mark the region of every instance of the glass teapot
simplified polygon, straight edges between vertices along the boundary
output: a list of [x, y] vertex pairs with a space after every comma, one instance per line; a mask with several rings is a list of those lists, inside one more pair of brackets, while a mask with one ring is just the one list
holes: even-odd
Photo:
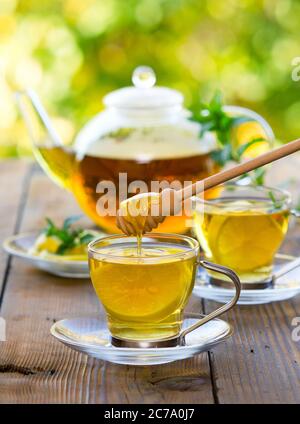
[[[95, 223], [108, 233], [120, 232], [115, 225], [115, 213], [121, 200], [140, 191], [157, 191], [171, 184], [172, 188], [180, 188], [180, 184], [197, 181], [216, 172], [218, 167], [209, 154], [217, 147], [214, 133], [207, 133], [200, 138], [200, 124], [189, 120], [190, 113], [183, 107], [183, 97], [180, 92], [164, 87], [155, 86], [156, 78], [152, 69], [147, 67], [139, 67], [134, 70], [132, 77], [133, 86], [119, 89], [108, 94], [104, 99], [105, 110], [89, 121], [76, 136], [72, 147], [65, 147], [52, 125], [48, 116], [35, 93], [29, 90], [18, 94], [18, 104], [24, 118], [33, 143], [33, 151], [39, 163], [44, 170], [56, 183], [72, 192], [83, 210]], [[186, 216], [176, 216], [167, 218], [158, 231], [181, 233], [186, 231]], [[249, 110], [227, 106], [234, 112], [249, 116], [260, 121], [269, 138], [272, 138], [271, 129], [260, 116]], [[160, 183], [153, 189], [152, 182]]]

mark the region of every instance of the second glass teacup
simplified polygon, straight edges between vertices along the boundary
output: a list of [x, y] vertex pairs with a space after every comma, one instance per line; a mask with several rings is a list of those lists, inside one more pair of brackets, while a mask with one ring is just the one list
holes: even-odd
[[[217, 198], [206, 200], [194, 197], [194, 230], [204, 252], [205, 258], [231, 268], [236, 272], [245, 288], [253, 288], [257, 285], [264, 286], [272, 281], [273, 260], [286, 235], [290, 213], [291, 197], [289, 193], [283, 190], [260, 186], [245, 186], [234, 184], [227, 184], [219, 186]], [[222, 283], [222, 279], [210, 272], [212, 283]]]
[[199, 245], [197, 240], [186, 236], [167, 234], [157, 234], [151, 233], [144, 236], [142, 240], [142, 253], [138, 256], [136, 238], [119, 235], [102, 238], [89, 243], [89, 263], [92, 282], [97, 295], [104, 307], [107, 315], [108, 326], [112, 336], [112, 344], [119, 346], [151, 346], [160, 346], [159, 342], [173, 340], [175, 344], [181, 343], [187, 333], [214, 318], [232, 307], [238, 300], [240, 289], [240, 283], [238, 277], [230, 269], [206, 262], [200, 262], [201, 265], [229, 279], [234, 283], [236, 291], [232, 300], [228, 303], [200, 320], [191, 327], [181, 331], [183, 319], [183, 312], [192, 291], [194, 284], [198, 261]]

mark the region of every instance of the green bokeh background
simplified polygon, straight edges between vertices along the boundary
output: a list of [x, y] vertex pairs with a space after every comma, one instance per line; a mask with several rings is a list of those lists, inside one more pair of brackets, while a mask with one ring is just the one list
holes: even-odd
[[157, 74], [158, 84], [170, 86], [184, 92], [186, 107], [196, 108], [200, 100], [208, 100], [218, 87], [223, 91], [226, 103], [246, 106], [262, 114], [271, 124], [278, 138], [287, 141], [300, 135], [300, 82], [292, 80], [292, 72], [300, 55], [300, 0], [48, 0], [0, 0], [0, 157], [30, 154], [30, 147], [26, 131], [14, 103], [13, 90], [30, 86], [37, 91], [51, 114], [58, 130], [65, 141], [70, 142], [80, 127], [91, 117], [103, 108], [102, 97], [111, 90], [130, 84], [133, 69], [140, 64], [152, 66]]

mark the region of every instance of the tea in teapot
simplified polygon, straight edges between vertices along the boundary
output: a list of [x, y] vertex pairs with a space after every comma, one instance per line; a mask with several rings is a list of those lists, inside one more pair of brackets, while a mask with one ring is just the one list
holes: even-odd
[[[189, 181], [193, 182], [213, 173], [218, 169], [215, 163], [196, 137], [194, 137], [194, 144], [187, 152], [183, 147], [189, 134], [185, 129], [179, 130], [171, 126], [158, 129], [128, 129], [126, 137], [117, 133], [112, 133], [102, 139], [103, 146], [90, 145], [84, 153], [78, 155], [75, 151], [62, 146], [49, 147], [35, 146], [36, 157], [53, 179], [59, 182], [63, 187], [71, 189], [81, 207], [89, 217], [107, 232], [116, 232], [115, 223], [115, 216], [103, 216], [97, 212], [97, 203], [103, 193], [99, 193], [97, 187], [100, 181], [111, 181], [117, 189], [116, 196], [119, 197], [118, 189], [120, 184], [119, 174], [127, 173], [127, 182], [128, 186], [136, 181], [143, 180], [146, 184], [146, 191], [151, 190], [151, 181], [164, 181], [168, 183]], [[170, 232], [184, 232], [186, 216], [182, 217], [170, 217], [160, 230]], [[150, 147], [153, 143], [153, 153], [149, 153], [147, 158], [145, 152], [145, 142]], [[173, 146], [167, 151], [162, 151], [173, 141]], [[187, 157], [188, 152], [193, 154]], [[139, 142], [141, 146], [135, 146]], [[118, 202], [115, 209], [118, 209]]]

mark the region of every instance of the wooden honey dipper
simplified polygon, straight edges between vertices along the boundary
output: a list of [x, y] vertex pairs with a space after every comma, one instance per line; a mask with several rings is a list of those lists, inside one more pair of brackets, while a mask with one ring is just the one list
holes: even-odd
[[[157, 227], [164, 220], [166, 216], [174, 215], [182, 203], [189, 198], [214, 187], [227, 181], [240, 176], [262, 166], [266, 165], [300, 150], [300, 138], [280, 147], [237, 165], [227, 170], [222, 171], [184, 188], [180, 190], [165, 189], [160, 193], [144, 193], [136, 195], [122, 202], [119, 210], [117, 214], [117, 225], [126, 235], [140, 235]], [[165, 214], [163, 206], [165, 199], [168, 203], [169, 207], [168, 214]], [[152, 212], [155, 208], [155, 214]]]

